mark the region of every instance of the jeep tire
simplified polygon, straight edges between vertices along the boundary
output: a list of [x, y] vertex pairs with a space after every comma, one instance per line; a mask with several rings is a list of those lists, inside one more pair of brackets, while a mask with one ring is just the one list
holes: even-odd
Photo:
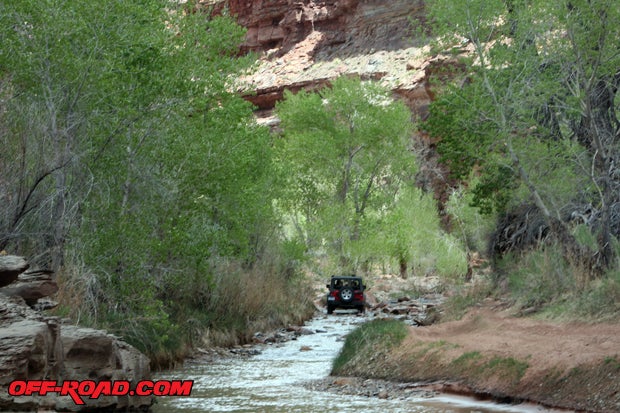
[[354, 296], [353, 291], [350, 287], [345, 287], [340, 290], [340, 297], [343, 303], [349, 303], [353, 300]]

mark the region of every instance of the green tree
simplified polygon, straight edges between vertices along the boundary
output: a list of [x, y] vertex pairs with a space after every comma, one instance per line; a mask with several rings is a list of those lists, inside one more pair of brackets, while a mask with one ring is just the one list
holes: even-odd
[[108, 327], [153, 354], [165, 347], [176, 348], [182, 334], [176, 325], [187, 321], [189, 311], [205, 311], [214, 288], [213, 276], [218, 260], [236, 260], [250, 268], [261, 256], [269, 239], [275, 236], [277, 228], [271, 206], [271, 149], [268, 131], [253, 124], [250, 105], [226, 89], [232, 76], [250, 65], [253, 56], [236, 56], [245, 32], [229, 17], [211, 17], [193, 9], [194, 2], [178, 3], [161, 0], [83, 2], [11, 0], [0, 3], [0, 139], [4, 149], [0, 155], [0, 197], [5, 207], [0, 213], [0, 246], [31, 257], [37, 264], [51, 267], [65, 277], [65, 288], [74, 289], [72, 310], [81, 320]]
[[[181, 7], [176, 14], [166, 13], [167, 24], [172, 27], [158, 43], [149, 45], [147, 54], [140, 53], [139, 63], [118, 72], [118, 82], [131, 91], [126, 95], [122, 90], [113, 105], [130, 102], [128, 110], [137, 112], [130, 125], [112, 138], [106, 151], [98, 156], [98, 169], [92, 172], [97, 182], [106, 183], [91, 192], [78, 235], [84, 242], [86, 260], [100, 275], [100, 295], [108, 297], [101, 302], [100, 315], [114, 328], [139, 343], [152, 343], [154, 347], [146, 349], [151, 353], [158, 353], [165, 347], [174, 348], [178, 325], [187, 323], [188, 313], [204, 313], [213, 299], [217, 261], [239, 260], [250, 266], [258, 259], [275, 227], [270, 204], [270, 140], [267, 129], [256, 126], [252, 120], [251, 105], [226, 90], [230, 75], [246, 67], [251, 58], [234, 58], [244, 33], [230, 18], [210, 18], [201, 14], [184, 14]], [[151, 29], [156, 33], [164, 28], [160, 18]], [[127, 317], [128, 314], [144, 314], [144, 317]]]
[[410, 112], [403, 103], [393, 101], [386, 90], [374, 83], [342, 77], [333, 82], [332, 86], [315, 93], [302, 91], [297, 94], [286, 93], [283, 101], [277, 105], [277, 113], [282, 122], [283, 136], [278, 143], [278, 158], [287, 174], [285, 186], [288, 190], [282, 203], [293, 216], [300, 216], [309, 246], [315, 247], [325, 240], [344, 260], [347, 242], [359, 241], [370, 235], [361, 233], [368, 220], [374, 219], [393, 204], [397, 193], [403, 182], [411, 177], [415, 170], [415, 162], [409, 143], [411, 129]]
[[[582, 269], [587, 276], [599, 274], [614, 263], [613, 236], [619, 236], [620, 177], [615, 166], [620, 148], [617, 137], [616, 96], [620, 80], [618, 44], [620, 31], [613, 23], [620, 15], [613, 1], [563, 1], [551, 7], [545, 1], [476, 1], [454, 2], [434, 0], [429, 4], [439, 34], [450, 34], [453, 42], [458, 37], [472, 48], [467, 82], [461, 87], [450, 87], [433, 107], [428, 129], [443, 139], [438, 149], [457, 175], [466, 176], [475, 166], [482, 176], [474, 189], [474, 203], [486, 211], [503, 211], [525, 201], [533, 202], [545, 218], [547, 225], [561, 242], [565, 258]], [[567, 217], [581, 216], [599, 240], [594, 250], [578, 244], [565, 221]]]
[[440, 276], [444, 279], [455, 280], [467, 272], [467, 263], [465, 250], [453, 236], [442, 230], [436, 202], [431, 194], [425, 193], [419, 188], [409, 186], [401, 189], [392, 208], [383, 215], [374, 226], [372, 239], [366, 243], [367, 255], [377, 255], [381, 258], [395, 260], [402, 278], [407, 278], [409, 272], [419, 276], [423, 276], [431, 274]]

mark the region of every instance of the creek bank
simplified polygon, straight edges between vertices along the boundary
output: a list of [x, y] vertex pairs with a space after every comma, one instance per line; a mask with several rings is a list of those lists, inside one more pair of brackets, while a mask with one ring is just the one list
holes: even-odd
[[[297, 340], [301, 336], [329, 333], [327, 330], [313, 328], [309, 328], [303, 325], [289, 325], [289, 326], [266, 332], [256, 332], [253, 336], [251, 343], [229, 347], [199, 347], [195, 348], [193, 354], [185, 360], [191, 363], [205, 363], [224, 358], [247, 358], [261, 354], [266, 348], [273, 347], [278, 347], [288, 342]], [[311, 351], [311, 349], [302, 346], [299, 351]], [[324, 314], [317, 312], [313, 318], [324, 316]], [[344, 335], [336, 341], [344, 341]]]
[[284, 413], [292, 411], [309, 412], [337, 411], [342, 412], [446, 412], [513, 412], [526, 413], [541, 412], [540, 408], [504, 405], [463, 397], [442, 394], [434, 389], [416, 388], [409, 383], [403, 384], [353, 378], [328, 377], [332, 362], [346, 334], [369, 319], [370, 314], [360, 315], [343, 311], [326, 317], [324, 311], [305, 324], [304, 328], [314, 332], [314, 334], [299, 335], [288, 342], [255, 345], [261, 352], [255, 355], [225, 350], [222, 357], [208, 351], [214, 356], [196, 355], [199, 359], [189, 360], [181, 367], [172, 371], [158, 372], [158, 379], [192, 378], [196, 381], [191, 398], [160, 398], [154, 408], [155, 413], [185, 412], [198, 413], [206, 411], [232, 411], [245, 412], [266, 411]]
[[529, 412], [541, 411], [557, 413], [573, 412], [573, 410], [553, 408], [547, 407], [517, 399], [499, 399], [492, 396], [478, 393], [456, 382], [444, 381], [429, 383], [422, 382], [418, 383], [399, 382], [377, 379], [371, 379], [356, 377], [329, 376], [330, 377], [305, 383], [305, 387], [310, 390], [326, 392], [351, 396], [359, 396], [371, 398], [398, 400], [405, 402], [412, 399], [426, 399], [430, 400], [446, 399], [454, 403], [456, 397], [462, 397], [468, 402], [474, 401], [491, 403], [508, 406], [517, 406], [521, 410]]
[[[114, 336], [103, 331], [72, 325], [58, 317], [47, 316], [34, 309], [50, 308], [57, 305], [47, 297], [58, 290], [52, 274], [47, 271], [27, 271], [28, 265], [23, 257], [0, 256], [0, 284], [5, 284], [0, 290], [0, 388], [7, 389], [12, 381], [45, 380], [54, 380], [59, 383], [69, 380], [126, 380], [133, 384], [150, 378], [149, 359], [133, 347]], [[70, 395], [61, 396], [56, 393], [49, 393], [43, 396], [38, 395], [11, 397], [6, 390], [0, 393], [0, 411], [36, 411], [40, 409], [53, 409], [59, 411], [122, 411], [147, 409], [153, 402], [152, 397], [126, 396], [102, 396], [97, 399], [83, 398], [85, 405], [76, 405]]]
[[378, 343], [368, 343], [369, 351], [374, 351], [373, 356], [360, 360], [354, 358], [335, 374], [341, 375], [406, 383], [433, 384], [427, 389], [450, 393], [477, 395], [499, 401], [519, 402], [525, 401], [549, 407], [591, 412], [620, 412], [620, 324], [608, 324], [563, 323], [513, 317], [510, 309], [499, 307], [496, 302], [487, 301], [467, 314], [463, 319], [425, 327], [410, 327], [408, 336], [397, 346], [387, 349]]

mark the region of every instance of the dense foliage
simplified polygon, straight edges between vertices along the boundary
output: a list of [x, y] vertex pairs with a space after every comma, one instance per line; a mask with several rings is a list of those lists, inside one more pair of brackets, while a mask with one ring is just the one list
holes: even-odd
[[[435, 0], [428, 3], [443, 44], [464, 44], [470, 52], [464, 59], [468, 68], [461, 85], [449, 87], [433, 106], [426, 128], [441, 139], [438, 149], [456, 177], [465, 180], [473, 170], [478, 176], [471, 189], [473, 195], [472, 204], [485, 213], [497, 212], [504, 216], [494, 238], [493, 253], [500, 254], [529, 247], [550, 235], [556, 240], [564, 258], [580, 275], [582, 283], [617, 266], [617, 241], [620, 234], [620, 174], [616, 165], [620, 155], [619, 122], [616, 115], [618, 87], [620, 83], [619, 27], [614, 23], [620, 17], [616, 2], [610, 1], [564, 1], [552, 4], [542, 1], [473, 1], [458, 2]], [[579, 234], [584, 228], [594, 242], [585, 242]]]
[[[209, 17], [193, 9], [192, 2], [182, 4], [162, 0], [65, 2], [19, 0], [0, 3], [0, 152], [1, 177], [0, 248], [29, 256], [35, 264], [56, 270], [61, 278], [63, 310], [81, 321], [110, 328], [152, 354], [182, 352], [184, 343], [198, 339], [205, 328], [237, 331], [245, 335], [248, 325], [262, 319], [276, 321], [275, 307], [290, 313], [287, 302], [306, 305], [306, 300], [287, 300], [270, 285], [293, 282], [285, 254], [276, 243], [270, 243], [278, 227], [271, 208], [273, 171], [269, 132], [253, 123], [250, 105], [226, 90], [229, 79], [252, 63], [252, 57], [236, 57], [244, 32], [229, 17]], [[253, 274], [251, 285], [264, 297], [248, 297], [246, 274]], [[247, 298], [231, 309], [224, 298], [238, 299], [238, 294]]]
[[419, 274], [438, 272], [443, 275], [454, 275], [465, 270], [464, 256], [452, 238], [441, 231], [435, 203], [431, 196], [414, 187], [414, 177], [418, 167], [411, 145], [412, 122], [410, 110], [400, 101], [394, 101], [387, 90], [376, 83], [363, 82], [356, 78], [341, 77], [317, 93], [285, 93], [285, 99], [276, 107], [283, 131], [277, 146], [277, 162], [287, 173], [278, 205], [293, 225], [292, 238], [300, 240], [309, 250], [326, 252], [330, 257], [340, 257], [334, 264], [338, 271], [353, 271], [367, 270], [374, 264], [389, 264], [395, 260], [403, 277], [407, 276], [408, 271]]
[[[282, 133], [276, 137], [253, 121], [251, 105], [230, 92], [230, 81], [252, 65], [253, 56], [237, 56], [244, 32], [228, 17], [211, 17], [193, 3], [162, 0], [121, 1], [4, 0], [0, 8], [0, 249], [28, 256], [34, 264], [56, 270], [61, 285], [59, 314], [121, 334], [163, 363], [193, 344], [229, 344], [248, 339], [251, 331], [289, 321], [311, 308], [306, 288], [300, 287], [299, 264], [306, 256], [322, 257], [333, 271], [369, 271], [380, 266], [406, 274], [433, 274], [462, 279], [470, 250], [481, 249], [490, 220], [477, 212], [501, 217], [492, 239], [492, 253], [511, 259], [496, 268], [510, 274], [504, 283], [516, 292], [534, 288], [539, 293], [525, 302], [537, 306], [577, 279], [580, 286], [595, 277], [607, 276], [591, 294], [611, 303], [618, 297], [618, 238], [620, 234], [620, 174], [616, 166], [620, 153], [617, 93], [620, 83], [619, 10], [611, 0], [571, 0], [552, 6], [543, 1], [429, 1], [431, 14], [442, 36], [439, 45], [462, 43], [470, 52], [462, 55], [468, 69], [457, 86], [445, 86], [423, 127], [437, 137], [442, 160], [464, 185], [454, 191], [445, 207], [452, 219], [453, 234], [444, 233], [433, 196], [414, 186], [418, 163], [411, 146], [412, 127], [410, 110], [377, 84], [343, 77], [317, 93], [288, 93], [277, 107]], [[536, 251], [521, 262], [517, 252], [549, 238], [549, 251]]]

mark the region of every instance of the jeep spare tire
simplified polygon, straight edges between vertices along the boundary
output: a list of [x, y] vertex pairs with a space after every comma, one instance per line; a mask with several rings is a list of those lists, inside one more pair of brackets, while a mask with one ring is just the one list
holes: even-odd
[[353, 299], [353, 291], [350, 287], [346, 287], [340, 290], [340, 298], [344, 303], [348, 303], [352, 301]]

